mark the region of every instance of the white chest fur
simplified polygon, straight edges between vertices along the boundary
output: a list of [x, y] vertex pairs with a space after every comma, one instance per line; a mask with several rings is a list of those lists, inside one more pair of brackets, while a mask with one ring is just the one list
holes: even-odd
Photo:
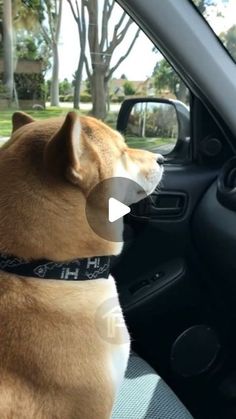
[[102, 336], [110, 345], [110, 354], [108, 362], [108, 366], [112, 379], [116, 393], [117, 393], [122, 382], [126, 370], [129, 357], [130, 347], [130, 337], [125, 322], [123, 314], [121, 309], [114, 279], [110, 276], [108, 280], [111, 285], [109, 298], [103, 303], [99, 312], [100, 319], [102, 326]]

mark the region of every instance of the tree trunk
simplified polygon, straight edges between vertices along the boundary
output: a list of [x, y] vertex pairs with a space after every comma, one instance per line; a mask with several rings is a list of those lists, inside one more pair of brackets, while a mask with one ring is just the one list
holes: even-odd
[[[60, 33], [62, 13], [62, 0], [59, 0], [58, 5], [58, 12], [55, 6], [55, 11], [56, 15], [54, 15], [50, 9], [48, 4], [49, 19], [49, 23], [51, 35], [52, 44], [53, 62], [52, 78], [51, 87], [51, 106], [59, 106], [59, 55], [58, 46]], [[56, 0], [56, 5], [57, 3], [58, 0]], [[54, 20], [54, 25], [53, 23]]]
[[104, 80], [106, 81], [104, 83], [106, 98], [106, 111], [109, 112], [110, 112], [110, 96], [109, 85], [109, 81]]
[[13, 100], [14, 86], [14, 73], [13, 50], [13, 42], [12, 19], [12, 2], [8, 0], [4, 0], [3, 3], [3, 46], [4, 68], [4, 81], [3, 79], [4, 84], [10, 104], [12, 104]]
[[[127, 57], [132, 49], [135, 42], [139, 34], [139, 28], [137, 31], [126, 51], [118, 60], [111, 68], [111, 62], [113, 54], [116, 49], [122, 42], [129, 28], [133, 22], [131, 18], [126, 19], [126, 12], [121, 13], [119, 19], [115, 25], [113, 24], [114, 29], [110, 35], [109, 26], [109, 21], [112, 20], [112, 11], [115, 4], [115, 0], [107, 0], [103, 1], [102, 13], [99, 13], [98, 3], [102, 3], [101, 1], [95, 0], [87, 0], [83, 2], [87, 8], [88, 14], [88, 40], [91, 64], [91, 68], [90, 70], [86, 60], [86, 68], [88, 77], [91, 81], [92, 100], [93, 104], [92, 112], [94, 116], [103, 120], [105, 119], [107, 111], [107, 83], [111, 78], [114, 72]], [[100, 15], [102, 18], [100, 22], [99, 21]]]
[[92, 108], [92, 114], [97, 118], [103, 120], [106, 118], [107, 109], [106, 108], [106, 98], [107, 100], [106, 91], [106, 87], [104, 82], [105, 76], [104, 72], [100, 69], [94, 68], [94, 70], [91, 79], [92, 102], [93, 107]]
[[81, 53], [80, 57], [77, 70], [76, 71], [75, 79], [74, 94], [74, 99], [73, 104], [75, 109], [79, 109], [80, 107], [80, 96], [82, 79], [84, 63], [84, 58], [82, 54]]
[[53, 54], [53, 69], [52, 73], [51, 90], [51, 106], [59, 106], [59, 58], [58, 47], [57, 43], [54, 43], [52, 48]]

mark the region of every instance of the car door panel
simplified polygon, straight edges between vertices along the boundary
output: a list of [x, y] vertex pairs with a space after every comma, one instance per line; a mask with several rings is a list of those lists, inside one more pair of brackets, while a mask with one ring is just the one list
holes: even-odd
[[[113, 271], [118, 281], [118, 287], [133, 281], [138, 277], [139, 279], [142, 274], [146, 275], [148, 269], [151, 271], [158, 268], [161, 263], [168, 261], [177, 256], [184, 258], [191, 242], [190, 231], [190, 221], [195, 207], [205, 191], [217, 176], [217, 170], [202, 169], [190, 164], [186, 165], [176, 165], [166, 165], [164, 177], [160, 191], [155, 192], [153, 196], [147, 198], [146, 201], [136, 205], [132, 212], [133, 216], [129, 217], [128, 222], [135, 233], [134, 237], [130, 241], [126, 243], [123, 252], [114, 265]], [[162, 197], [162, 193], [165, 197], [168, 195], [185, 197], [185, 209], [182, 215], [173, 217], [173, 213], [169, 214], [161, 215], [155, 212], [155, 205], [153, 204], [158, 196]]]
[[216, 322], [211, 305], [211, 297], [202, 286], [200, 278], [201, 272], [192, 243], [191, 230], [191, 223], [194, 211], [201, 198], [217, 176], [217, 171], [198, 167], [194, 165], [173, 165], [166, 165], [165, 173], [161, 189], [156, 193], [165, 193], [182, 194], [187, 197], [186, 208], [183, 216], [175, 218], [166, 216], [165, 218], [150, 215], [144, 211], [144, 203], [137, 204], [133, 212], [135, 216], [127, 219], [128, 226], [134, 231], [134, 236], [127, 242], [121, 255], [117, 258], [113, 267], [113, 273], [116, 279], [121, 303], [131, 335], [133, 342], [133, 348], [146, 358], [169, 383], [174, 383], [174, 373], [170, 369], [170, 359], [171, 349], [176, 339], [190, 327], [197, 324], [215, 324]]

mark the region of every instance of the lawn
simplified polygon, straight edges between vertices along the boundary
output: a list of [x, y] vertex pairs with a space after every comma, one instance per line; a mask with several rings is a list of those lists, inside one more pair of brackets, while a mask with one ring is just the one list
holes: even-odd
[[169, 147], [170, 151], [174, 146], [176, 142], [176, 139], [172, 138], [165, 138], [159, 137], [151, 138], [127, 136], [126, 139], [127, 144], [132, 148], [138, 148], [142, 149], [143, 148], [150, 151], [154, 152], [158, 152], [158, 148], [163, 146], [168, 147]]
[[[151, 151], [156, 151], [161, 146], [163, 146], [177, 142], [175, 139], [159, 138], [151, 138], [129, 137], [127, 135], [126, 140], [128, 145], [133, 148], [141, 148], [147, 149]], [[66, 115], [71, 109], [69, 108], [59, 108], [49, 107], [44, 110], [29, 110], [25, 111], [34, 118], [37, 119], [43, 119], [53, 117]], [[11, 120], [14, 110], [0, 110], [0, 137], [9, 137], [11, 133], [12, 128], [12, 124]], [[117, 112], [112, 112], [107, 115], [106, 123], [113, 128], [116, 128]], [[86, 114], [86, 111], [77, 111], [81, 114]]]
[[[29, 110], [25, 111], [34, 118], [37, 119], [42, 119], [59, 116], [61, 115], [65, 115], [71, 109], [65, 108], [55, 108], [51, 107], [44, 110]], [[0, 137], [6, 137], [10, 136], [12, 127], [12, 123], [11, 121], [12, 115], [15, 111], [11, 109], [12, 110], [1, 110], [0, 113]]]
[[[24, 111], [36, 119], [44, 119], [52, 117], [62, 116], [67, 114], [73, 108], [65, 108], [49, 107], [43, 110], [30, 110]], [[11, 120], [14, 110], [0, 110], [0, 137], [9, 137], [11, 133], [12, 128], [12, 124]], [[108, 114], [106, 122], [109, 125], [114, 129], [116, 125], [117, 114], [118, 113], [114, 112]], [[86, 114], [86, 111], [78, 111], [79, 114]]]

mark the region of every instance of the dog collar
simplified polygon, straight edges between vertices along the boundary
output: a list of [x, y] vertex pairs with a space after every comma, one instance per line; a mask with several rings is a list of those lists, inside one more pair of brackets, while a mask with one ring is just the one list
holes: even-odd
[[6, 271], [6, 272], [21, 276], [32, 277], [44, 279], [69, 280], [71, 281], [90, 280], [109, 277], [110, 267], [110, 257], [106, 256], [78, 259], [63, 263], [46, 260], [38, 260], [29, 262], [23, 259], [10, 256], [4, 254], [0, 254], [0, 270]]

